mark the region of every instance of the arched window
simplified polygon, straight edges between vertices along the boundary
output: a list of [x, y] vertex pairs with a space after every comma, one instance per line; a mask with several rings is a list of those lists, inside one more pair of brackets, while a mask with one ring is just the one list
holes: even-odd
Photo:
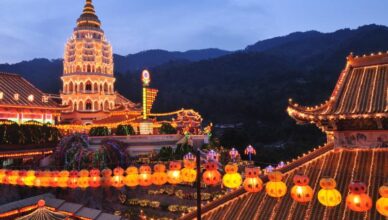
[[91, 66], [89, 65], [87, 65], [87, 72], [91, 72]]
[[70, 106], [71, 112], [73, 109], [72, 110], [73, 107], [73, 102], [70, 100], [69, 99], [68, 106]]
[[107, 90], [111, 93], [113, 93], [112, 89], [112, 85], [109, 85], [109, 90]]
[[97, 72], [100, 73], [101, 73], [101, 67], [97, 67]]
[[78, 92], [78, 86], [76, 82], [74, 85], [74, 91], [77, 92]]
[[78, 110], [77, 107], [77, 103], [75, 101], [74, 106], [74, 111]]
[[94, 92], [98, 92], [98, 84], [96, 83], [94, 83]]
[[105, 81], [104, 86], [104, 92], [108, 92], [108, 85]]
[[84, 90], [84, 85], [82, 81], [79, 85], [79, 92], [83, 92]]
[[85, 106], [85, 110], [89, 110], [88, 111], [92, 110], [92, 102], [89, 100], [87, 100]]
[[78, 110], [82, 111], [84, 110], [83, 106], [84, 108], [83, 103], [81, 100], [78, 105]]
[[87, 81], [85, 86], [85, 90], [88, 92], [91, 92], [92, 90], [92, 83], [89, 81]]
[[64, 91], [64, 93], [68, 93], [68, 84], [65, 84], [64, 89], [63, 93]]
[[73, 83], [74, 82], [70, 81], [69, 86], [69, 92], [73, 92]]
[[109, 102], [106, 100], [104, 104], [104, 109], [105, 111], [109, 110]]
[[97, 111], [99, 110], [99, 105], [97, 101], [95, 101], [94, 104], [94, 110]]
[[81, 72], [81, 67], [78, 65], [77, 64], [76, 71], [77, 72]]

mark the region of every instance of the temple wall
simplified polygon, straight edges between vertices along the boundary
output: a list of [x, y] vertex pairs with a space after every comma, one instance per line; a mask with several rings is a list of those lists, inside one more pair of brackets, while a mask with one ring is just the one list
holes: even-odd
[[361, 130], [357, 131], [335, 131], [332, 136], [335, 147], [342, 147], [347, 146], [345, 147], [360, 148], [388, 148], [388, 130]]

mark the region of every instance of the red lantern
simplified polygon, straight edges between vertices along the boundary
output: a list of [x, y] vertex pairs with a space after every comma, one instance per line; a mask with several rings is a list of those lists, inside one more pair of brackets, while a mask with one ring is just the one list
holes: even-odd
[[167, 181], [166, 166], [163, 164], [156, 164], [154, 167], [154, 173], [152, 175], [152, 183], [155, 185], [164, 185]]
[[79, 172], [79, 177], [77, 181], [77, 185], [82, 189], [87, 189], [85, 188], [89, 187], [89, 171], [85, 169], [84, 169], [80, 171]]
[[350, 193], [346, 198], [346, 204], [348, 208], [354, 211], [359, 212], [363, 212], [367, 211], [372, 208], [372, 201], [370, 197], [366, 194], [366, 185], [363, 183], [359, 181], [353, 181], [349, 186]]
[[133, 166], [126, 168], [126, 175], [124, 179], [124, 182], [126, 186], [131, 187], [137, 187], [135, 186], [139, 185], [139, 179], [138, 168]]
[[17, 185], [17, 181], [19, 177], [19, 171], [17, 170], [10, 170], [10, 173], [8, 177], [8, 181], [10, 185]]
[[258, 168], [252, 168], [246, 167], [245, 170], [245, 177], [246, 177], [243, 183], [244, 189], [248, 192], [250, 192], [255, 193], [261, 191], [263, 187], [263, 183], [261, 179], [259, 177], [260, 173], [260, 169]]
[[65, 188], [69, 185], [67, 185], [69, 177], [69, 171], [65, 170], [63, 170], [59, 172], [58, 185], [58, 186], [62, 188]]
[[303, 175], [295, 175], [293, 179], [295, 186], [294, 185], [291, 189], [291, 197], [296, 201], [300, 203], [306, 203], [312, 200], [313, 196], [313, 192], [312, 188], [308, 185], [309, 181], [309, 179], [307, 176]]
[[73, 189], [78, 187], [78, 183], [77, 185], [78, 179], [78, 171], [74, 170], [72, 170], [71, 172], [70, 170], [68, 181], [68, 187]]
[[51, 174], [50, 183], [48, 184], [52, 187], [58, 187], [59, 181], [59, 171], [52, 171]]
[[112, 175], [112, 170], [108, 168], [104, 169], [100, 172], [102, 173], [101, 184], [104, 187], [110, 187]]
[[218, 169], [218, 166], [216, 162], [212, 161], [205, 163], [205, 167], [206, 171], [205, 171], [202, 176], [203, 180], [206, 185], [216, 185], [220, 183], [221, 179], [221, 175], [217, 169]]
[[89, 181], [89, 186], [93, 188], [99, 187], [101, 184], [100, 170], [96, 169], [92, 169], [89, 173], [90, 176]]
[[112, 183], [111, 185], [116, 188], [122, 188], [124, 185], [124, 178], [123, 173], [124, 175], [124, 171], [121, 167], [117, 167], [113, 170], [113, 174]]
[[152, 184], [151, 167], [146, 165], [142, 165], [144, 166], [141, 166], [139, 170], [140, 170], [139, 179], [139, 185], [144, 187], [149, 186]]
[[43, 187], [50, 187], [51, 173], [50, 171], [46, 170], [44, 171], [43, 171], [41, 179], [42, 180], [41, 185]]
[[25, 185], [24, 183], [24, 179], [25, 179], [27, 175], [27, 171], [25, 170], [20, 170], [19, 173], [19, 177], [17, 181], [17, 185], [21, 186]]
[[181, 163], [177, 161], [171, 161], [169, 165], [169, 171], [167, 173], [167, 179], [170, 184], [178, 184], [182, 182], [180, 172], [181, 167]]
[[36, 171], [35, 170], [35, 175], [34, 184], [32, 184], [36, 187], [41, 187], [42, 183], [42, 175], [43, 175], [42, 171], [38, 171], [40, 170]]

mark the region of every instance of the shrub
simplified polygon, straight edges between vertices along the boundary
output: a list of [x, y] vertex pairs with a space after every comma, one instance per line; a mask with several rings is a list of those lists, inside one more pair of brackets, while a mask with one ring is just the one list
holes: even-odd
[[102, 126], [98, 127], [94, 127], [90, 129], [89, 134], [91, 136], [106, 136], [110, 135], [110, 133], [109, 129], [105, 126]]
[[167, 123], [162, 123], [161, 127], [160, 128], [160, 134], [176, 134], [177, 132], [177, 131], [171, 124]]
[[134, 135], [135, 133], [135, 132], [132, 126], [130, 125], [118, 125], [116, 129], [116, 135]]

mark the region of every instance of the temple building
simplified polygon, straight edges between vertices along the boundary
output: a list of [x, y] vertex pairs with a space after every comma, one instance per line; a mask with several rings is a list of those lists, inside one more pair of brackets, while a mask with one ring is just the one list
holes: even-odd
[[11, 73], [0, 73], [0, 120], [9, 120], [20, 124], [31, 121], [54, 124], [59, 122], [61, 112], [64, 108], [52, 99], [50, 95], [44, 93], [25, 79], [19, 75]]
[[[327, 135], [327, 142], [324, 146], [316, 148], [289, 162], [284, 167], [277, 169], [284, 174], [283, 179], [288, 188], [287, 194], [283, 197], [278, 199], [269, 197], [265, 190], [257, 193], [250, 193], [241, 188], [233, 191], [207, 204], [202, 207], [202, 219], [338, 219], [342, 220], [349, 219], [355, 220], [362, 219], [386, 219], [378, 213], [374, 204], [367, 204], [372, 207], [369, 211], [361, 212], [355, 212], [346, 207], [345, 197], [349, 191], [349, 183], [358, 180], [366, 184], [366, 192], [375, 202], [380, 196], [378, 192], [388, 177], [388, 57], [388, 53], [381, 53], [361, 57], [350, 55], [347, 59], [347, 63], [338, 80], [331, 97], [321, 105], [313, 107], [303, 107], [291, 101], [287, 109], [289, 115], [299, 123], [313, 123], [324, 131]], [[338, 206], [326, 207], [319, 203], [317, 194], [320, 189], [320, 178], [330, 177], [336, 180], [336, 187], [342, 195], [342, 201]], [[309, 183], [314, 193], [312, 200], [305, 204], [300, 204], [292, 199], [289, 190], [294, 184], [292, 179], [295, 175], [302, 173], [311, 179]], [[181, 217], [181, 219], [192, 219], [196, 218], [196, 213], [192, 212]], [[262, 175], [261, 177], [264, 183], [268, 183], [268, 176]]]
[[141, 111], [135, 104], [116, 92], [114, 86], [115, 80], [112, 47], [105, 37], [104, 32], [101, 28], [101, 23], [95, 12], [92, 0], [86, 0], [83, 12], [77, 21], [77, 25], [74, 29], [72, 36], [68, 41], [65, 47], [63, 66], [63, 76], [61, 77], [63, 84], [63, 90], [61, 93], [62, 104], [68, 107], [62, 114], [62, 118], [65, 122], [81, 124], [92, 124], [94, 120], [100, 120], [109, 116], [109, 113], [117, 109], [124, 110], [129, 110], [136, 115], [140, 115]]

